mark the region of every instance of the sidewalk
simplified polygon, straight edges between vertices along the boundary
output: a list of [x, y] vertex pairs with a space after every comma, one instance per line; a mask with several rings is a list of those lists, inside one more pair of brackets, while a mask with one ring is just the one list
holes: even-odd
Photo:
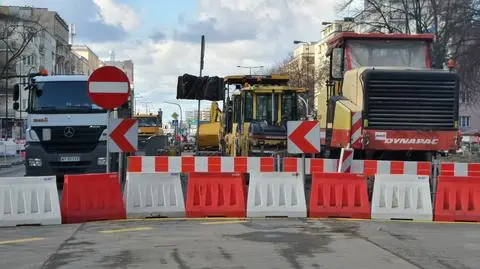
[[24, 160], [19, 156], [0, 156], [0, 168], [6, 168], [14, 166], [23, 164], [24, 162]]

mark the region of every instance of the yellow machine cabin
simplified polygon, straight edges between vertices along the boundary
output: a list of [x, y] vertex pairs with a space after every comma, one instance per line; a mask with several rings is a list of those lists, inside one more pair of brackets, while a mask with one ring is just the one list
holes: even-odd
[[[224, 128], [223, 149], [226, 154], [232, 156], [262, 156], [276, 154], [285, 154], [286, 150], [287, 135], [286, 122], [292, 120], [298, 120], [299, 117], [297, 109], [297, 94], [304, 91], [303, 89], [293, 88], [287, 85], [289, 80], [288, 76], [273, 75], [269, 76], [253, 76], [231, 76], [225, 77], [225, 82], [228, 92], [225, 104]], [[235, 89], [231, 95], [230, 88]]]
[[151, 137], [164, 135], [162, 123], [162, 113], [160, 109], [156, 115], [151, 113], [147, 114], [143, 114], [137, 113], [134, 117], [138, 123], [138, 130], [139, 148], [143, 148], [147, 140]]

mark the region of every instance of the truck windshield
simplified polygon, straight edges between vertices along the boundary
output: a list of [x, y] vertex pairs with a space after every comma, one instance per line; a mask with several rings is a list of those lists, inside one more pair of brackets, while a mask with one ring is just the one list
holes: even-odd
[[429, 68], [430, 62], [427, 43], [422, 41], [396, 40], [349, 40], [347, 44], [347, 61], [346, 66], [347, 70], [365, 66], [378, 66], [401, 67], [424, 68]]
[[140, 117], [138, 118], [137, 119], [139, 128], [140, 127], [155, 127], [157, 126], [157, 122], [156, 118], [148, 117]]
[[297, 97], [295, 93], [293, 93], [285, 92], [282, 96], [282, 119], [285, 120], [289, 121], [293, 120], [297, 120]]
[[36, 87], [42, 91], [38, 94], [32, 93], [32, 111], [37, 112], [46, 113], [50, 112], [67, 111], [70, 113], [103, 113], [106, 111], [94, 104], [92, 102], [88, 95], [87, 85], [87, 81], [57, 81], [53, 82], [36, 82]]
[[[261, 121], [267, 121], [270, 125], [278, 120], [278, 94], [274, 94], [273, 98], [272, 97], [272, 94], [258, 94], [256, 97], [256, 120]], [[274, 102], [273, 112], [272, 110], [272, 98]], [[273, 114], [273, 121], [272, 118], [272, 112]]]

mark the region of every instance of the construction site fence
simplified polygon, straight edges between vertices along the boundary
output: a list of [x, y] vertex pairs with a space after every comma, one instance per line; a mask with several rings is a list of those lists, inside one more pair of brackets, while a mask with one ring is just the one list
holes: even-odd
[[6, 141], [0, 141], [0, 168], [10, 167], [16, 165], [23, 164], [25, 160], [25, 156], [24, 143], [20, 142]]

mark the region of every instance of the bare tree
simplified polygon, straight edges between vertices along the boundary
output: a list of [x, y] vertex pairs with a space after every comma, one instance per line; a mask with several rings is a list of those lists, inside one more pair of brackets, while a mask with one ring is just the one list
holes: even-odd
[[[313, 55], [305, 58], [295, 57], [292, 53], [276, 64], [269, 70], [267, 70], [267, 74], [274, 74], [289, 75], [289, 86], [299, 88], [305, 89], [305, 93], [300, 96], [307, 101], [309, 114], [314, 114], [315, 94], [315, 87], [323, 83], [325, 83], [328, 78], [328, 74], [329, 70], [327, 57], [322, 63], [314, 63]], [[306, 115], [305, 105], [302, 102], [299, 107], [300, 115]]]
[[[433, 67], [440, 69], [445, 67], [448, 59], [457, 59], [459, 66], [459, 73], [462, 78], [462, 85], [471, 85], [463, 90], [473, 90], [480, 84], [480, 77], [478, 71], [478, 62], [474, 56], [479, 54], [478, 49], [480, 42], [480, 37], [478, 33], [478, 20], [480, 13], [480, 0], [400, 0], [396, 1], [388, 0], [365, 0], [364, 7], [353, 11], [356, 16], [357, 23], [372, 32], [403, 33], [411, 34], [430, 33], [436, 34], [432, 53]], [[344, 11], [350, 10], [355, 6], [356, 0], [340, 0], [339, 10]], [[472, 92], [472, 96], [478, 94]]]
[[13, 63], [17, 62], [21, 56], [32, 42], [45, 29], [41, 24], [41, 18], [37, 17], [29, 19], [25, 19], [15, 16], [3, 14], [0, 14], [0, 45], [3, 49], [4, 53], [0, 59], [1, 68], [0, 73], [0, 77], [4, 79], [7, 78], [18, 77], [15, 70], [8, 70], [15, 67]]

